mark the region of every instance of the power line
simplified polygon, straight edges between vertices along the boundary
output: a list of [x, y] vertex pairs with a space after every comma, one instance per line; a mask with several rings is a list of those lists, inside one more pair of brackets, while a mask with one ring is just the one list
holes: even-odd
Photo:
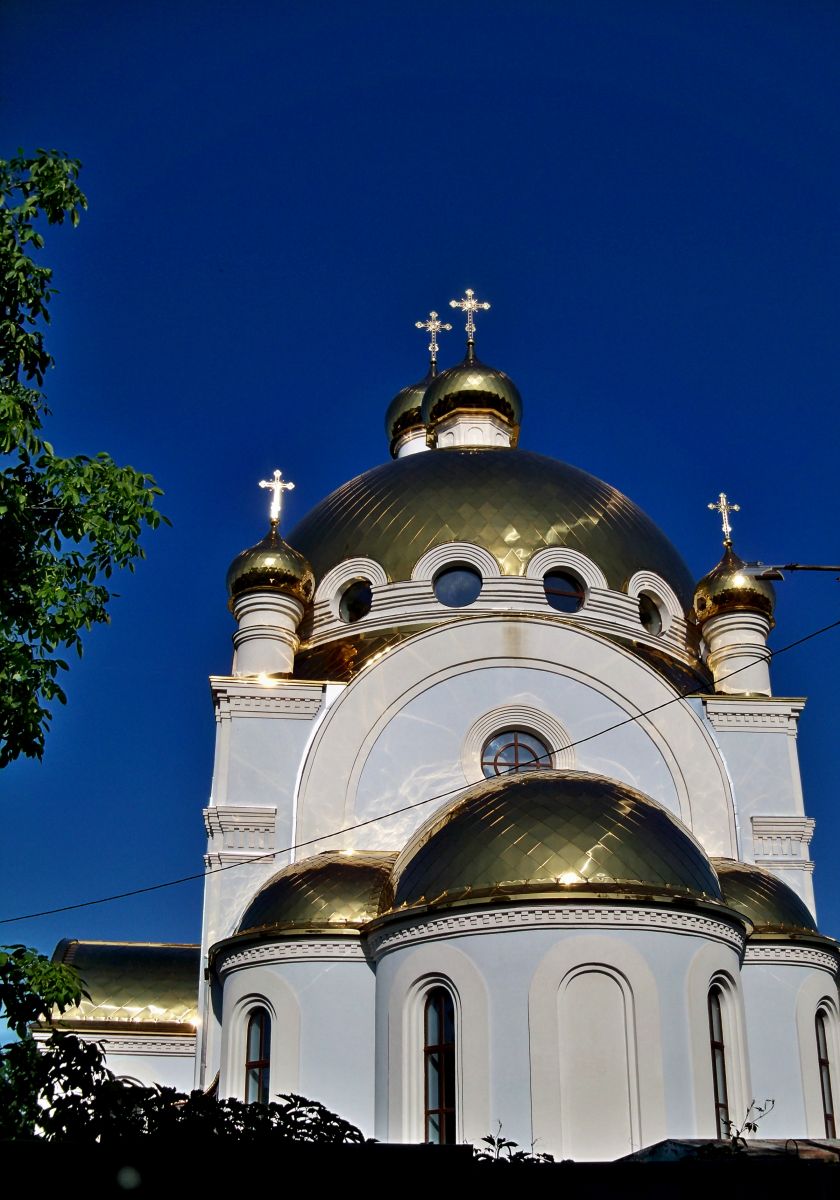
[[[0, 918], [0, 925], [14, 923], [96, 906], [169, 888], [268, 859], [349, 833], [458, 794], [464, 790], [462, 785], [332, 832], [325, 834], [237, 862], [210, 868], [188, 875], [119, 893], [9, 918]], [[641, 719], [694, 695], [703, 694], [703, 689], [699, 687], [693, 690], [681, 693], [647, 710], [627, 717], [610, 726], [569, 743], [566, 748], [575, 747]], [[807, 634], [770, 653], [773, 659], [840, 626], [840, 619]], [[764, 655], [756, 655], [753, 659], [724, 676], [717, 683], [729, 679], [761, 660]], [[549, 751], [537, 758], [551, 758], [556, 751]]]

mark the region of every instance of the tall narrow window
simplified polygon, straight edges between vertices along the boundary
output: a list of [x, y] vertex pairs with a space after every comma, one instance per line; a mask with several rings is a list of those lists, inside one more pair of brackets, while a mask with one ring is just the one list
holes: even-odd
[[424, 1021], [425, 1125], [425, 1141], [438, 1144], [453, 1144], [456, 1140], [456, 1115], [455, 1098], [456, 1078], [455, 1055], [455, 1019], [453, 998], [447, 989], [439, 986], [429, 993], [426, 1001]]
[[246, 1103], [254, 1102], [264, 1104], [269, 1102], [271, 1018], [265, 1008], [256, 1008], [250, 1013], [247, 1029], [245, 1075], [245, 1097]]
[[836, 1127], [830, 1073], [830, 1065], [828, 1047], [828, 1041], [827, 1020], [825, 1012], [821, 1010], [816, 1015], [816, 1035], [826, 1138], [836, 1138]]
[[708, 1001], [711, 1051], [717, 1133], [718, 1138], [728, 1138], [730, 1134], [729, 1117], [722, 1010], [722, 996], [720, 987], [715, 986], [710, 989]]

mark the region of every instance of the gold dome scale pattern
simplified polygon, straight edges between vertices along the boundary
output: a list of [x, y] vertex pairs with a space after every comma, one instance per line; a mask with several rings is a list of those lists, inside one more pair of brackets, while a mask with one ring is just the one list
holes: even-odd
[[337, 934], [358, 932], [359, 928], [379, 915], [396, 853], [361, 852], [325, 852], [287, 866], [265, 885], [250, 903], [239, 924], [237, 934], [269, 934], [303, 932]]
[[817, 933], [817, 926], [811, 913], [801, 898], [786, 884], [769, 871], [755, 865], [728, 859], [713, 859], [726, 904], [750, 920], [757, 936], [775, 933]]
[[723, 900], [715, 872], [701, 847], [679, 822], [653, 800], [617, 781], [583, 772], [543, 770], [510, 775], [476, 784], [449, 810], [433, 816], [412, 838], [395, 863], [393, 912], [420, 906], [438, 907], [462, 901], [491, 902], [537, 894], [571, 898], [604, 893], [657, 899]]
[[415, 562], [428, 550], [454, 540], [478, 544], [494, 555], [504, 576], [522, 576], [533, 553], [545, 547], [566, 546], [587, 555], [603, 570], [611, 587], [620, 591], [635, 572], [644, 568], [658, 573], [672, 586], [688, 612], [693, 594], [693, 580], [680, 556], [659, 528], [622, 493], [584, 471], [535, 453], [510, 449], [442, 449], [408, 456], [372, 469], [341, 486], [313, 508], [288, 537], [310, 561], [318, 579], [343, 560], [360, 555], [381, 563], [391, 581], [408, 580]]

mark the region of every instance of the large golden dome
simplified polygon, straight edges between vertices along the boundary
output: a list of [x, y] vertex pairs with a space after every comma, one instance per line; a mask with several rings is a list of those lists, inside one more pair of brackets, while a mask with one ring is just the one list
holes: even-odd
[[713, 859], [726, 904], [749, 919], [754, 926], [755, 936], [763, 936], [817, 933], [817, 927], [813, 917], [803, 900], [785, 883], [769, 871], [755, 865], [730, 859]]
[[267, 883], [250, 903], [239, 924], [237, 933], [271, 935], [295, 933], [325, 933], [331, 936], [344, 933], [357, 933], [360, 927], [378, 916], [396, 853], [374, 852], [325, 852], [287, 866]]
[[380, 563], [391, 581], [408, 580], [415, 562], [429, 549], [453, 541], [473, 542], [492, 553], [504, 575], [523, 575], [531, 555], [544, 547], [568, 547], [586, 554], [603, 570], [610, 586], [620, 591], [638, 569], [654, 571], [669, 583], [689, 611], [694, 583], [681, 557], [659, 528], [622, 493], [580, 469], [536, 453], [506, 449], [440, 449], [407, 456], [367, 471], [326, 496], [291, 532], [288, 539], [308, 557], [318, 578], [345, 559], [364, 555]]
[[423, 906], [439, 907], [461, 902], [493, 902], [538, 896], [559, 899], [609, 897], [673, 901], [681, 899], [722, 902], [717, 876], [704, 851], [685, 828], [661, 806], [632, 788], [602, 776], [572, 771], [538, 770], [484, 781], [467, 790], [451, 808], [435, 815], [420, 828], [397, 859], [393, 872], [394, 892], [392, 912]]

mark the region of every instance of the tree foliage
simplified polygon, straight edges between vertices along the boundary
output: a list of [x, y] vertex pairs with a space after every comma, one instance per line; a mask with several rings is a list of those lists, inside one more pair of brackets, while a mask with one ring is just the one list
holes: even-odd
[[[55, 963], [26, 946], [0, 947], [0, 1017], [4, 1017], [20, 1039], [0, 1049], [0, 1141], [39, 1137], [52, 1141], [107, 1144], [122, 1140], [149, 1137], [185, 1140], [214, 1136], [249, 1142], [300, 1142], [327, 1145], [364, 1143], [362, 1132], [320, 1104], [296, 1095], [284, 1095], [268, 1105], [248, 1104], [195, 1091], [188, 1095], [165, 1086], [148, 1086], [114, 1075], [106, 1066], [100, 1045], [46, 1024], [56, 1009], [60, 1012], [79, 1003], [85, 994], [77, 974], [68, 965]], [[38, 1045], [30, 1029], [33, 1022], [43, 1022], [45, 1036]]]
[[164, 519], [154, 506], [160, 490], [151, 476], [117, 464], [106, 453], [60, 457], [42, 435], [44, 418], [49, 414], [42, 385], [53, 360], [44, 343], [53, 295], [52, 271], [35, 257], [45, 244], [41, 228], [45, 225], [77, 224], [88, 203], [77, 182], [81, 164], [61, 152], [39, 150], [35, 156], [0, 160], [0, 494], [0, 567], [4, 584], [0, 598], [0, 767], [21, 755], [42, 757], [52, 702], [67, 700], [58, 679], [68, 665], [62, 654], [70, 649], [82, 654], [82, 632], [108, 620], [107, 607], [112, 595], [107, 583], [116, 568], [132, 568], [145, 555], [139, 541], [143, 527], [156, 528]]

